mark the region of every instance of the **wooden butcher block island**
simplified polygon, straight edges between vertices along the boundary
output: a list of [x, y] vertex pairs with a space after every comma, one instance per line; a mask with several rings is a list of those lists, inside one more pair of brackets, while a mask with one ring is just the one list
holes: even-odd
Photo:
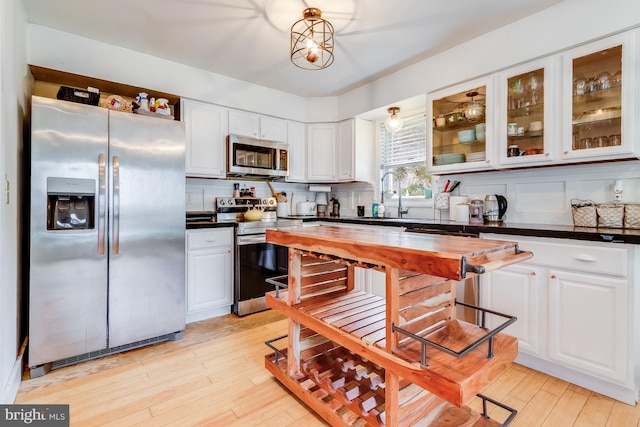
[[[289, 247], [289, 275], [269, 280], [276, 285], [276, 290], [266, 295], [267, 305], [289, 317], [288, 335], [266, 342], [273, 351], [265, 357], [265, 366], [276, 378], [332, 425], [411, 426], [490, 426], [507, 425], [515, 415], [515, 411], [478, 393], [517, 357], [517, 339], [499, 332], [517, 319], [508, 315], [464, 304], [482, 315], [478, 317], [499, 316], [503, 321], [500, 326], [491, 330], [456, 319], [455, 301], [456, 281], [529, 259], [533, 254], [519, 251], [516, 243], [474, 238], [328, 226], [267, 229], [266, 242]], [[382, 271], [386, 277], [386, 298], [354, 289], [355, 267]], [[483, 408], [478, 412], [466, 407], [477, 394]]]

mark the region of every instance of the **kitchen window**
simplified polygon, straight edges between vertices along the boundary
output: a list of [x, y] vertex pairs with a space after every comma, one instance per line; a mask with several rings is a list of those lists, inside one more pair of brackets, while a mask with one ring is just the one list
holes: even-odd
[[[426, 117], [424, 113], [403, 118], [404, 124], [400, 130], [393, 132], [387, 131], [384, 124], [380, 124], [380, 177], [389, 172], [394, 172], [400, 180], [403, 196], [417, 196], [424, 197], [425, 188], [430, 188], [430, 176], [426, 171], [426, 154], [427, 150], [426, 139]], [[382, 192], [389, 195], [397, 193], [398, 185], [396, 176], [390, 175], [384, 179]]]

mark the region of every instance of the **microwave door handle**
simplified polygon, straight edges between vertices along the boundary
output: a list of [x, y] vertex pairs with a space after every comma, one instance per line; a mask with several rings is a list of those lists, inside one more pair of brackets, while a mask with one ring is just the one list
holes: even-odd
[[106, 158], [105, 154], [99, 154], [98, 159], [99, 176], [98, 187], [98, 251], [98, 255], [104, 255], [105, 251], [105, 234], [106, 212]]
[[113, 180], [113, 204], [112, 208], [113, 214], [113, 233], [112, 252], [114, 255], [119, 253], [119, 229], [120, 207], [120, 195], [119, 172], [119, 156], [113, 156], [112, 164]]

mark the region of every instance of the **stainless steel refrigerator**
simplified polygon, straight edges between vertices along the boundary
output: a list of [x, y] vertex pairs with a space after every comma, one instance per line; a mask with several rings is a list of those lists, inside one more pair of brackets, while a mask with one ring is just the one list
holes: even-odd
[[30, 168], [29, 343], [28, 360], [32, 377], [42, 375], [50, 369], [163, 340], [181, 338], [185, 322], [185, 217], [184, 126], [180, 122], [104, 109], [98, 107], [33, 96], [32, 101], [31, 164]]

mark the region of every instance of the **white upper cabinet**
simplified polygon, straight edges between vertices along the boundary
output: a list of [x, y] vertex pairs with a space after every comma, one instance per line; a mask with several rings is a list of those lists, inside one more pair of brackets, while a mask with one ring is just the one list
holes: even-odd
[[289, 176], [285, 179], [289, 182], [306, 182], [306, 129], [304, 124], [299, 122], [290, 121], [288, 122], [287, 137], [289, 148]]
[[307, 125], [307, 180], [310, 182], [331, 182], [335, 181], [335, 165], [336, 157], [335, 153], [336, 137], [336, 123], [323, 123], [321, 124], [313, 124]]
[[558, 102], [555, 102], [558, 87], [559, 57], [552, 57], [511, 68], [499, 74], [496, 91], [497, 95], [496, 108], [497, 109], [495, 138], [497, 151], [496, 156], [500, 165], [509, 167], [542, 165], [558, 159], [558, 153], [553, 142], [559, 139], [557, 120]]
[[336, 179], [339, 181], [351, 181], [355, 180], [355, 170], [354, 163], [356, 154], [355, 139], [355, 128], [353, 120], [347, 120], [342, 122], [338, 123], [337, 127], [336, 154], [336, 163], [337, 167], [336, 174]]
[[427, 124], [427, 153], [431, 153], [427, 159], [427, 170], [435, 174], [474, 171], [493, 169], [495, 165], [494, 150], [496, 139], [494, 121], [495, 104], [494, 87], [494, 78], [490, 77], [468, 82], [428, 94], [427, 99], [427, 117], [433, 117]]
[[211, 104], [185, 99], [181, 99], [181, 120], [185, 123], [186, 133], [186, 175], [192, 177], [226, 178], [226, 137], [228, 133], [228, 109]]
[[635, 128], [637, 120], [637, 103], [640, 95], [637, 83], [638, 61], [636, 42], [638, 29], [573, 49], [562, 54], [563, 64], [562, 160], [566, 162], [574, 162], [638, 157], [638, 144], [635, 140]]
[[287, 120], [236, 110], [229, 110], [229, 133], [254, 138], [272, 141], [287, 142]]
[[[341, 161], [341, 175], [343, 180], [353, 180], [373, 183], [375, 178], [375, 151], [377, 147], [377, 142], [375, 136], [375, 126], [374, 122], [358, 118], [342, 121], [340, 127], [344, 124], [345, 128], [340, 134], [341, 136], [340, 140], [341, 146], [339, 153], [343, 153], [344, 157]], [[347, 162], [348, 156], [346, 151], [351, 149], [351, 160]], [[350, 133], [345, 130], [349, 127], [354, 130]], [[350, 126], [346, 125], [350, 122]]]
[[373, 156], [375, 148], [374, 125], [371, 121], [356, 118], [342, 121], [338, 123], [321, 123], [307, 125], [307, 182], [343, 182], [358, 181], [373, 182]]

